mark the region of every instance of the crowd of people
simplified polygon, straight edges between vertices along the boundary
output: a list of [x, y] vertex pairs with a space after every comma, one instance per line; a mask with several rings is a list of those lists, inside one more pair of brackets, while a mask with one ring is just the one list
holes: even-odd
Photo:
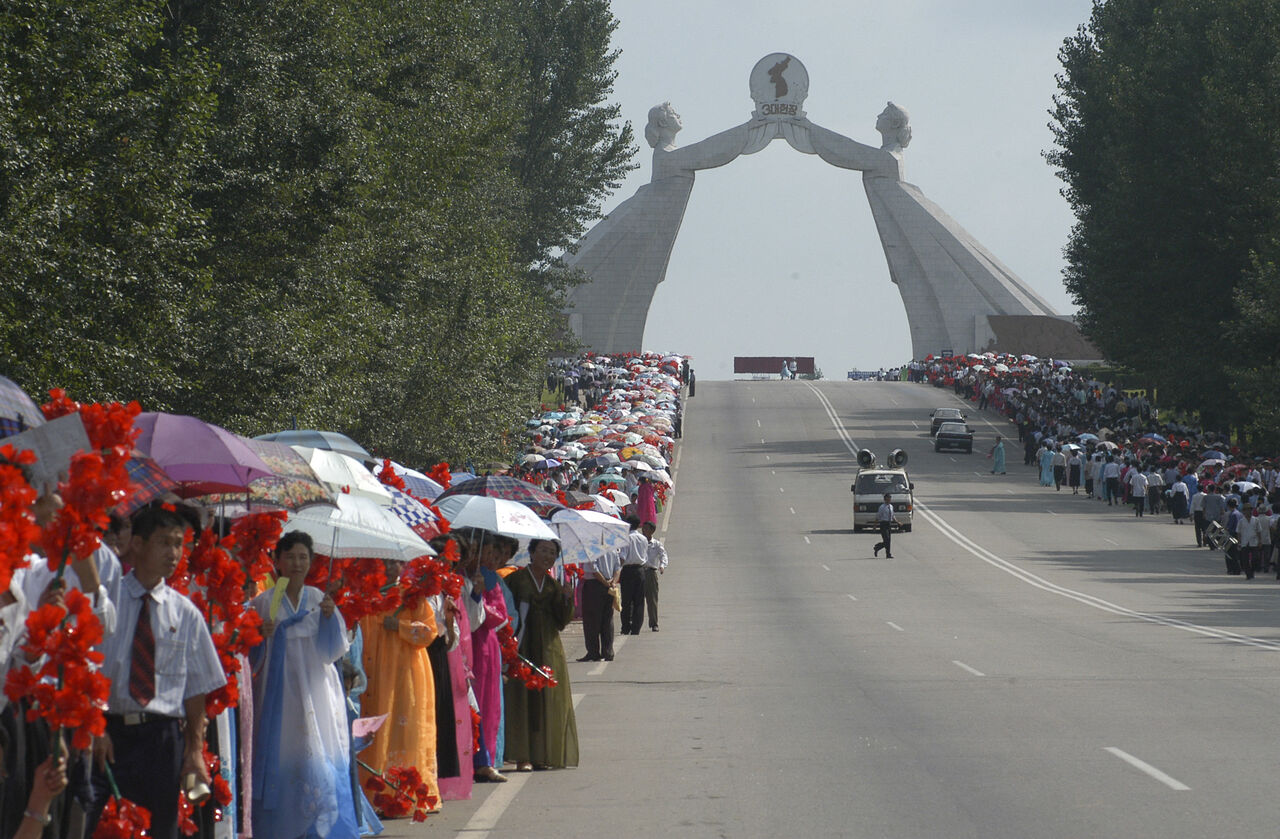
[[[1226, 572], [1252, 578], [1255, 574], [1274, 570], [1280, 576], [1280, 455], [1234, 444], [1226, 434], [1162, 419], [1158, 408], [1144, 391], [1126, 391], [1089, 375], [1088, 368], [1074, 370], [1067, 362], [1024, 355], [985, 353], [914, 361], [904, 367], [904, 379], [953, 390], [957, 395], [1006, 417], [1015, 427], [1025, 466], [1035, 467], [1040, 485], [1132, 511], [1135, 518], [1165, 512], [1175, 524], [1190, 523], [1195, 545], [1224, 551]], [[1000, 434], [990, 452], [993, 474], [1005, 474], [1007, 451]]]
[[[348, 559], [338, 562], [286, 513], [250, 513], [238, 519], [181, 492], [184, 482], [160, 484], [149, 493], [130, 480], [106, 494], [100, 521], [84, 522], [74, 550], [52, 536], [72, 509], [82, 513], [91, 481], [42, 482], [25, 449], [34, 420], [29, 412], [1, 424], [0, 458], [0, 546], [11, 559], [0, 566], [0, 725], [0, 837], [136, 836], [144, 808], [152, 837], [353, 837], [380, 833], [384, 818], [424, 817], [447, 801], [469, 798], [475, 783], [502, 783], [509, 773], [578, 766], [578, 735], [562, 633], [577, 615], [583, 619], [588, 661], [613, 659], [612, 611], [621, 611], [624, 633], [638, 634], [647, 608], [650, 630], [657, 631], [658, 578], [668, 566], [665, 548], [653, 535], [672, 483], [668, 462], [680, 433], [683, 399], [693, 375], [686, 358], [657, 355], [604, 359], [588, 355], [571, 362], [591, 372], [589, 385], [566, 395], [565, 405], [531, 419], [520, 454], [504, 472], [555, 493], [559, 507], [614, 517], [628, 536], [590, 554], [563, 556], [560, 539], [519, 540], [496, 529], [455, 526], [427, 498], [413, 499], [432, 523], [418, 560]], [[94, 446], [107, 425], [125, 435], [128, 422], [101, 422], [102, 406], [75, 406]], [[389, 462], [364, 464], [403, 499], [408, 488]], [[85, 694], [81, 717], [56, 713], [58, 700]], [[71, 638], [79, 644], [80, 659], [63, 661], [55, 647]], [[63, 453], [73, 477], [82, 454]], [[450, 483], [447, 466], [430, 474]]]

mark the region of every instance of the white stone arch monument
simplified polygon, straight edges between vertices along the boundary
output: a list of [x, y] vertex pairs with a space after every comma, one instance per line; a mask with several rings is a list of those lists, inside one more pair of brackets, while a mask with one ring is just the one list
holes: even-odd
[[[1009, 325], [1007, 316], [1053, 318], [1059, 335], [1068, 324], [1040, 297], [917, 188], [903, 180], [903, 150], [911, 139], [907, 113], [890, 102], [875, 124], [884, 142], [876, 149], [812, 123], [802, 108], [809, 87], [808, 73], [796, 57], [778, 52], [760, 60], [750, 74], [750, 91], [756, 107], [748, 121], [686, 147], [675, 146], [675, 135], [683, 126], [670, 102], [651, 108], [645, 138], [654, 149], [651, 180], [592, 228], [565, 259], [567, 266], [581, 270], [591, 279], [570, 293], [569, 324], [582, 343], [597, 352], [612, 353], [640, 350], [651, 299], [663, 279], [698, 170], [722, 166], [745, 154], [754, 154], [779, 137], [802, 153], [815, 154], [833, 166], [860, 172], [893, 281], [903, 298], [916, 359], [946, 349], [967, 353], [996, 344], [992, 316]], [[1022, 329], [1031, 335], [1046, 330]]]

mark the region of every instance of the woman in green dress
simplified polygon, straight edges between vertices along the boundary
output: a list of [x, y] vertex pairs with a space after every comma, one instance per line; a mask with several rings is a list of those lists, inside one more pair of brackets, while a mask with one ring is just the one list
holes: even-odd
[[516, 679], [505, 684], [506, 730], [506, 752], [509, 759], [517, 763], [517, 771], [578, 766], [578, 739], [566, 658], [558, 633], [569, 624], [573, 610], [572, 593], [560, 585], [550, 573], [559, 554], [560, 546], [556, 541], [534, 539], [529, 544], [530, 564], [504, 578], [514, 597], [522, 628], [519, 646], [520, 653], [533, 664], [553, 671], [557, 686], [532, 691]]

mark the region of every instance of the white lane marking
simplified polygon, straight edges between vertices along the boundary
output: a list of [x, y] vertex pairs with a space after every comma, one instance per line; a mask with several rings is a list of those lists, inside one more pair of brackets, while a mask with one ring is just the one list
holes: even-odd
[[761, 438], [761, 445], [765, 445], [766, 444], [766, 440], [763, 438]]
[[792, 515], [796, 514], [794, 507], [789, 507], [789, 510]]
[[919, 426], [918, 422], [914, 421], [911, 421], [914, 428], [919, 429], [920, 426]]
[[899, 632], [906, 632], [902, 627], [891, 621], [886, 621], [887, 625]]
[[824, 571], [830, 572], [831, 568], [827, 565], [823, 563], [821, 567], [825, 570]]
[[953, 660], [952, 663], [963, 670], [964, 670], [972, 675], [979, 677], [984, 677], [985, 674], [962, 662], [957, 660]]
[[575, 710], [577, 709], [581, 701], [585, 698], [586, 694], [576, 693], [572, 693], [572, 703]]
[[771, 460], [771, 458], [770, 456], [766, 454], [765, 456], [766, 460]]
[[761, 422], [758, 418], [756, 421], [758, 427], [762, 427]]
[[890, 398], [890, 401], [896, 406], [900, 404], [897, 400]]
[[806, 544], [811, 544], [811, 542], [808, 536], [803, 536], [803, 538]]
[[785, 493], [785, 489], [781, 487], [779, 487], [780, 494], [781, 493]]
[[776, 470], [771, 470], [771, 475], [772, 475], [776, 476]]
[[1058, 515], [1055, 511], [1046, 509], [1048, 510], [1045, 511], [1052, 515]]
[[1115, 747], [1106, 747], [1105, 751], [1117, 757], [1156, 780], [1176, 791], [1189, 791], [1190, 787], [1186, 785], [1151, 765]]
[[1213, 627], [1204, 626], [1161, 615], [1136, 611], [1097, 597], [1053, 583], [1018, 566], [985, 549], [961, 533], [917, 499], [915, 503], [916, 511], [950, 540], [982, 561], [1011, 575], [1032, 586], [1108, 613], [1182, 630], [1203, 636], [1268, 650], [1280, 651], [1280, 644]]
[[[1280, 644], [1213, 627], [1208, 627], [1154, 614], [1135, 611], [1099, 598], [1057, 585], [1027, 571], [989, 551], [971, 540], [932, 511], [915, 496], [915, 507], [922, 517], [953, 542], [982, 561], [1011, 575], [1034, 587], [1078, 602], [1105, 612], [1186, 631], [1191, 633], [1267, 650], [1280, 651]], [[824, 395], [806, 381], [806, 385], [818, 396], [850, 454], [856, 458], [858, 447], [840, 425]], [[1105, 540], [1114, 544], [1118, 544], [1109, 538]]]
[[1010, 494], [1015, 494], [1015, 491], [1011, 489], [1007, 489], [1006, 492]]
[[852, 601], [857, 602], [858, 599], [853, 595], [848, 593], [847, 597]]
[[499, 784], [486, 798], [470, 819], [456, 836], [470, 839], [484, 839], [494, 829], [508, 807], [533, 773], [511, 773], [506, 784]]
[[831, 420], [838, 435], [852, 454], [856, 457], [858, 447], [845, 430], [828, 398], [817, 388], [805, 380], [805, 385], [817, 396], [827, 414]]

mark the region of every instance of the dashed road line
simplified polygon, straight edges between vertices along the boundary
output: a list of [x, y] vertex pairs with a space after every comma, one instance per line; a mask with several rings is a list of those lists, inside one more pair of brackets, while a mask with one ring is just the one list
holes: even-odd
[[857, 602], [858, 598], [852, 594], [847, 594], [847, 597], [852, 601]]
[[827, 565], [823, 563], [821, 567], [825, 570], [824, 571], [830, 572], [831, 568]]
[[953, 660], [952, 663], [961, 669], [964, 670], [972, 675], [979, 677], [984, 677], [985, 674], [970, 666], [958, 660]]
[[1103, 750], [1117, 757], [1156, 780], [1176, 791], [1189, 791], [1191, 788], [1148, 763], [1116, 747], [1107, 747]]
[[886, 621], [887, 625], [897, 631], [902, 632], [906, 632], [903, 628], [897, 624], [891, 621]]
[[795, 511], [794, 507], [789, 507], [789, 510], [792, 515], [796, 515], [796, 511]]
[[810, 540], [808, 536], [803, 536], [803, 538], [806, 544], [811, 544]]

